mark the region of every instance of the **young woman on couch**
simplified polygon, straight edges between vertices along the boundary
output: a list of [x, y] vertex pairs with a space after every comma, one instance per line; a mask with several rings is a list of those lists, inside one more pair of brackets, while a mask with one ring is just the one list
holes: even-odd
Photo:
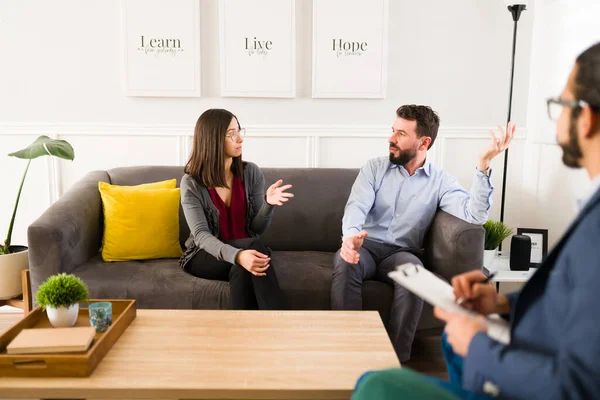
[[292, 185], [284, 185], [281, 179], [264, 191], [264, 176], [257, 165], [242, 161], [242, 146], [245, 130], [241, 128], [236, 116], [224, 109], [209, 109], [200, 116], [195, 127], [192, 152], [181, 182], [181, 201], [185, 217], [191, 231], [184, 254], [180, 260], [181, 267], [187, 272], [197, 277], [214, 280], [229, 281], [231, 292], [231, 305], [233, 309], [287, 309], [287, 302], [280, 288], [270, 256], [270, 251], [258, 237], [269, 225], [275, 206], [281, 206], [294, 196], [287, 191]]

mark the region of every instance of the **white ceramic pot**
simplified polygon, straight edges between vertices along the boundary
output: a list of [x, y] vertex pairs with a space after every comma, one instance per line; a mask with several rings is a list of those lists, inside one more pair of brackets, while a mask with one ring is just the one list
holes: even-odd
[[495, 250], [484, 250], [484, 254], [483, 265], [485, 267], [489, 270], [494, 260], [497, 255], [497, 249], [493, 249]]
[[63, 306], [57, 308], [47, 307], [46, 308], [47, 315], [50, 322], [54, 327], [71, 327], [75, 325], [78, 315], [79, 309], [79, 305], [80, 304], [76, 303], [67, 308]]
[[10, 246], [12, 253], [0, 255], [0, 300], [12, 299], [22, 293], [22, 288], [21, 271], [28, 268], [28, 248], [24, 246]]

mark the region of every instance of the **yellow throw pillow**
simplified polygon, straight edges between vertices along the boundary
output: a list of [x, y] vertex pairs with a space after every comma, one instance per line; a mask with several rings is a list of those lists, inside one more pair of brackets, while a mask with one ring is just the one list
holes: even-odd
[[165, 258], [178, 258], [183, 254], [179, 241], [179, 217], [180, 189], [176, 187], [176, 179], [171, 180], [134, 186], [124, 186], [112, 185], [105, 182], [99, 182], [99, 189], [102, 199], [104, 215], [104, 233], [102, 243], [102, 257], [104, 261], [115, 261], [138, 260]]

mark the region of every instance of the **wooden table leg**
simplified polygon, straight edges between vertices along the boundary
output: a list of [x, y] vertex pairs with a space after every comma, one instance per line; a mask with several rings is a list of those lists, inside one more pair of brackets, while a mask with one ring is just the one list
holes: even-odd
[[32, 299], [31, 286], [29, 268], [21, 271], [22, 285], [23, 307], [25, 314], [29, 313], [32, 309]]

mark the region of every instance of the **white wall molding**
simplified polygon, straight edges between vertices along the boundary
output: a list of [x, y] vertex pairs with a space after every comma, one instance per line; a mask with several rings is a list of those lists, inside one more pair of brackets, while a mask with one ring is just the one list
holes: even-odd
[[[179, 136], [189, 137], [193, 136], [194, 126], [185, 124], [83, 124], [61, 123], [0, 123], [0, 135], [29, 134], [27, 135], [70, 136]], [[386, 125], [352, 125], [320, 124], [318, 125], [245, 125], [248, 137], [350, 137], [357, 138], [380, 137], [388, 137], [390, 133], [390, 127]], [[440, 126], [438, 136], [450, 139], [473, 139], [490, 138], [489, 130], [497, 131], [498, 127], [447, 126]], [[527, 136], [526, 128], [517, 128], [515, 139], [525, 140]]]
[[[100, 138], [107, 139], [126, 136], [141, 138], [146, 137], [171, 137], [177, 141], [173, 156], [179, 165], [185, 165], [191, 151], [193, 131], [193, 125], [177, 124], [84, 124], [62, 123], [0, 123], [0, 137], [12, 135], [29, 135], [33, 137], [44, 134], [53, 138], [74, 137], [95, 139]], [[322, 166], [321, 153], [326, 140], [331, 145], [331, 139], [339, 140], [343, 146], [343, 139], [370, 139], [385, 140], [389, 135], [390, 127], [385, 125], [337, 125], [333, 124], [293, 125], [246, 125], [247, 137], [273, 141], [299, 138], [305, 140], [305, 158], [304, 167], [317, 168]], [[442, 126], [439, 131], [437, 140], [430, 152], [430, 156], [434, 163], [444, 168], [447, 140], [485, 140], [490, 138], [489, 132], [494, 127]], [[47, 159], [47, 173], [50, 203], [56, 202], [68, 187], [64, 187], [62, 173], [58, 159], [51, 157]], [[526, 129], [518, 129], [515, 140], [526, 140], [527, 134]]]

